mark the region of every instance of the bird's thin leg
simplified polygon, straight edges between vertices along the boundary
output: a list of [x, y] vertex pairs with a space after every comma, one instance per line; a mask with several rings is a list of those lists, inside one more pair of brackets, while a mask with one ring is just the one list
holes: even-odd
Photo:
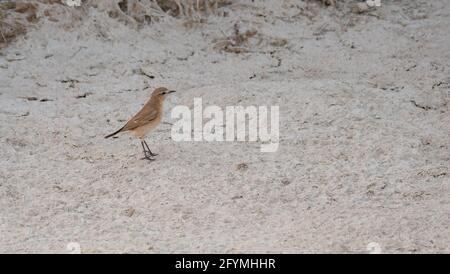
[[143, 150], [145, 158], [149, 157], [148, 156], [148, 152], [145, 147], [143, 141], [141, 141], [141, 143]]
[[151, 154], [152, 155], [150, 151], [147, 151], [144, 145], [144, 141], [141, 141], [141, 144], [143, 148], [144, 154], [144, 159], [151, 160], [149, 161], [155, 160], [151, 158]]
[[150, 156], [152, 156], [153, 157], [159, 155], [155, 153], [150, 152], [152, 151], [150, 150], [148, 145], [144, 139], [143, 143], [144, 143], [146, 147], [148, 152], [149, 152]]

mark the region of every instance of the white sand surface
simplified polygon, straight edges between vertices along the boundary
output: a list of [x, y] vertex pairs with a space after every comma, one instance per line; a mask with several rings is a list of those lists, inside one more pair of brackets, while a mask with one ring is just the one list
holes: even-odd
[[[208, 16], [204, 22], [185, 28], [183, 19], [166, 18], [136, 30], [95, 10], [73, 29], [67, 30], [55, 22], [43, 22], [5, 49], [0, 59], [0, 252], [15, 253], [65, 253], [68, 242], [79, 242], [83, 253], [128, 252], [173, 253], [178, 252], [275, 253], [331, 252], [364, 253], [368, 244], [375, 241], [386, 253], [450, 252], [450, 4], [446, 0], [415, 1], [382, 1], [382, 7], [363, 14], [318, 5], [298, 6], [297, 1], [256, 1], [248, 6], [239, 6], [243, 1], [222, 8], [229, 16]], [[277, 153], [261, 153], [259, 143], [237, 142], [173, 142], [170, 133], [170, 109], [179, 103], [192, 107], [194, 97], [201, 97], [204, 105], [278, 105], [280, 109], [280, 145]], [[115, 139], [103, 139], [105, 135], [119, 128], [148, 98], [152, 88], [163, 86], [179, 91], [167, 102], [165, 121], [147, 140], [152, 150], [160, 155], [151, 163], [143, 160], [139, 142], [126, 133]], [[214, 47], [216, 41], [233, 35], [235, 23], [243, 31], [256, 30], [257, 34], [241, 46], [249, 52], [237, 53], [223, 52]], [[140, 70], [152, 75], [153, 79], [141, 74]]]

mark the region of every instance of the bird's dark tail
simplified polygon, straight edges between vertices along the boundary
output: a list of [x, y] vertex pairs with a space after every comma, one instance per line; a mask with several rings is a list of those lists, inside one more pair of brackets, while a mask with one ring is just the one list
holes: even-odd
[[107, 138], [111, 137], [117, 134], [122, 131], [124, 127], [121, 128], [115, 132], [104, 137]]

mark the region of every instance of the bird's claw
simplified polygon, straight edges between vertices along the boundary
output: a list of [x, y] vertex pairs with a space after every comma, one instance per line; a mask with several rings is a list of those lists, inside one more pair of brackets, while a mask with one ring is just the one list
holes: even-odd
[[144, 159], [150, 161], [155, 161], [156, 159], [150, 157], [152, 156], [146, 155], [141, 159], [144, 160]]

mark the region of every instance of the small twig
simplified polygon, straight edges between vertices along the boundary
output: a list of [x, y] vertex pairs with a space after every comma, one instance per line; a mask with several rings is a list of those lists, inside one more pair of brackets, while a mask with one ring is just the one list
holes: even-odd
[[5, 43], [7, 43], [7, 41], [2, 31], [0, 29], [0, 33]]
[[91, 92], [87, 92], [85, 93], [74, 97], [77, 99], [86, 98], [88, 96], [92, 95], [92, 93]]
[[433, 108], [429, 106], [423, 105], [418, 104], [415, 100], [410, 100], [410, 101], [415, 107], [420, 108], [426, 111], [431, 110], [429, 109], [433, 109]]
[[88, 48], [84, 46], [81, 46], [75, 53], [74, 52], [70, 58], [72, 58], [76, 55], [83, 49]]
[[152, 75], [147, 73], [148, 72], [145, 72], [141, 67], [138, 72], [140, 72], [138, 73], [149, 78], [149, 79], [153, 79], [156, 77]]

